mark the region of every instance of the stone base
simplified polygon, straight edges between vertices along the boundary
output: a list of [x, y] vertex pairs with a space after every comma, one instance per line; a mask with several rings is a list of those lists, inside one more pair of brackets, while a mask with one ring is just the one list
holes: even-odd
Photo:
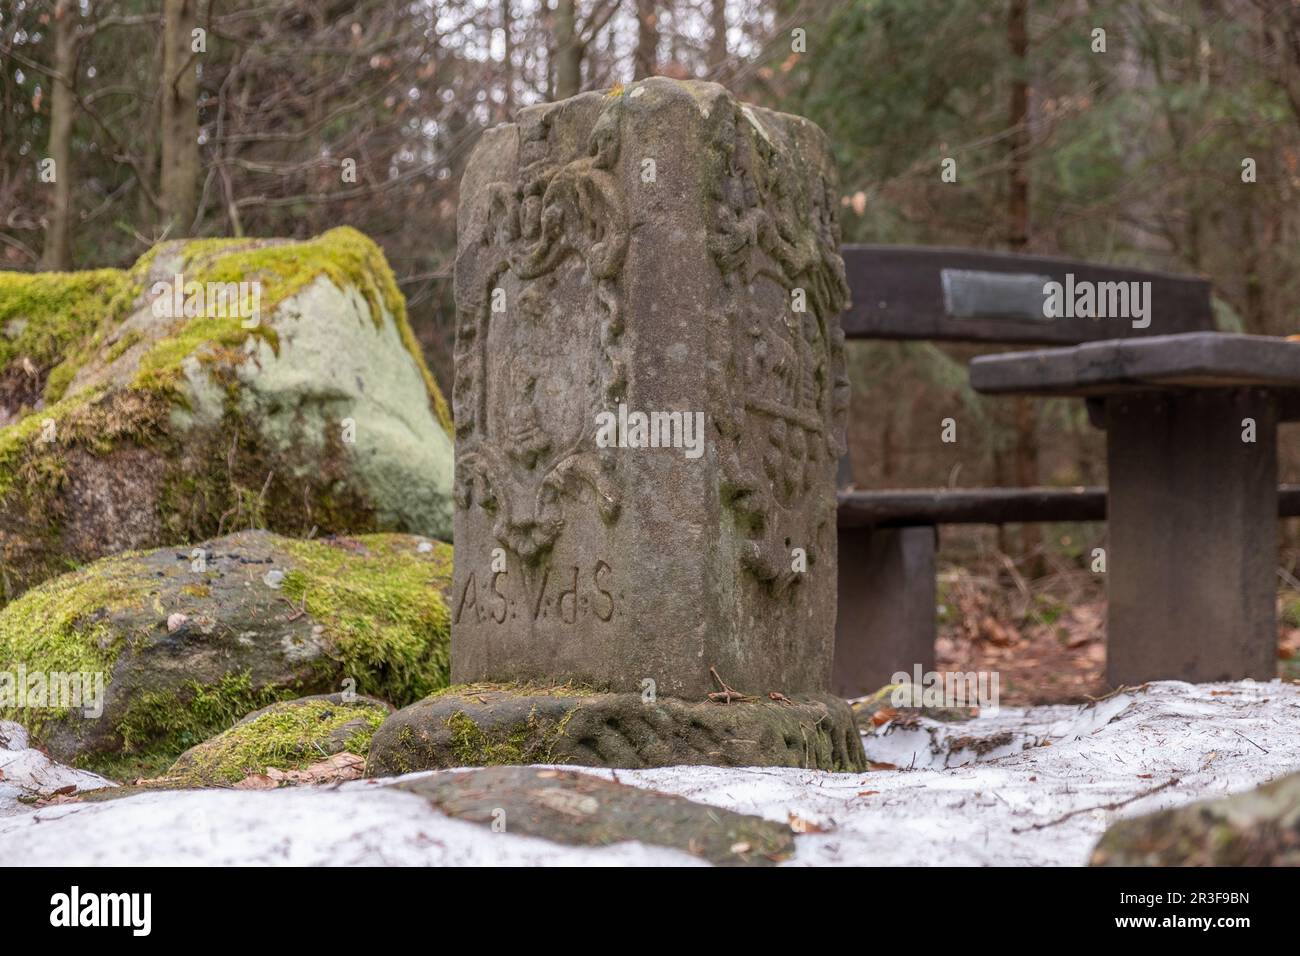
[[547, 688], [503, 685], [463, 685], [413, 704], [387, 718], [372, 739], [367, 770], [369, 776], [393, 775], [419, 770], [488, 765], [547, 763], [635, 769], [687, 764], [722, 766], [782, 766], [839, 771], [865, 771], [866, 759], [852, 711], [844, 700], [827, 695], [798, 695], [786, 701], [760, 700], [725, 704], [662, 698], [648, 704], [636, 693], [595, 693], [567, 687]]

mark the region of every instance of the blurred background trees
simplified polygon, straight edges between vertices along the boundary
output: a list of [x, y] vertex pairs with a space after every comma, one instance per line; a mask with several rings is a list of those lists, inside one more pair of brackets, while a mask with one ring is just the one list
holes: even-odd
[[[186, 236], [310, 236], [339, 223], [353, 224], [381, 242], [396, 273], [431, 364], [445, 388], [450, 386], [456, 188], [479, 131], [529, 104], [656, 74], [723, 81], [746, 100], [810, 116], [828, 132], [840, 164], [845, 241], [965, 246], [1062, 255], [1205, 275], [1212, 280], [1220, 328], [1277, 335], [1300, 332], [1300, 0], [372, 0], [0, 0], [0, 268], [20, 270], [127, 265], [160, 238]], [[962, 346], [854, 344], [856, 471], [865, 485], [898, 486], [1104, 482], [1103, 444], [1074, 403], [985, 402], [966, 390]], [[957, 450], [934, 440], [946, 414], [967, 424]], [[1300, 457], [1292, 442], [1284, 454], [1287, 480], [1300, 480]], [[956, 182], [941, 181], [942, 160], [955, 160]], [[1039, 546], [1026, 539], [1002, 543], [1023, 555]], [[1256, 181], [1242, 181], [1249, 160]]]

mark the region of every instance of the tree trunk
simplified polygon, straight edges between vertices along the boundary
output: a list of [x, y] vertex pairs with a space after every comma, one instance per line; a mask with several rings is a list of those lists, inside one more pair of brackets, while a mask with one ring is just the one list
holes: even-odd
[[[1009, 108], [1008, 166], [1009, 170], [1008, 217], [1008, 245], [1012, 252], [1025, 252], [1029, 244], [1030, 232], [1028, 161], [1030, 146], [1028, 124], [1029, 113], [1027, 0], [1011, 0], [1007, 28], [1008, 49], [1012, 59], [1012, 76]], [[1013, 470], [1016, 483], [1023, 487], [1037, 485], [1038, 479], [1037, 414], [1033, 399], [1021, 396], [1014, 399], [1014, 427]], [[1042, 535], [1039, 525], [1027, 523], [1021, 528], [1020, 543], [1021, 557], [1027, 560], [1027, 574], [1039, 577], [1045, 570], [1042, 552]]]
[[576, 0], [557, 0], [555, 23], [555, 35], [556, 51], [554, 98], [558, 100], [574, 96], [580, 91], [583, 50], [577, 32]]
[[654, 75], [657, 65], [657, 50], [659, 38], [657, 22], [656, 0], [636, 0], [636, 12], [638, 24], [637, 43], [634, 55], [634, 79], [641, 79]]
[[725, 79], [727, 56], [728, 56], [727, 43], [726, 0], [712, 0], [710, 11], [711, 36], [709, 46], [709, 78], [721, 83]]
[[48, 158], [54, 162], [54, 178], [41, 265], [44, 270], [67, 270], [71, 268], [70, 230], [71, 226], [71, 144], [75, 99], [72, 86], [76, 67], [76, 12], [71, 0], [58, 0], [54, 15], [55, 53], [53, 86], [48, 147]]
[[514, 50], [512, 32], [513, 20], [510, 7], [510, 0], [500, 0], [500, 17], [503, 34], [502, 93], [502, 119], [508, 121], [514, 110], [513, 88], [515, 80], [513, 60]]
[[1029, 147], [1028, 124], [1028, 105], [1029, 89], [1026, 76], [1028, 44], [1027, 21], [1027, 0], [1011, 0], [1007, 34], [1008, 44], [1013, 63], [1010, 100], [1008, 150], [1009, 182], [1008, 223], [1008, 242], [1012, 252], [1024, 252], [1029, 242], [1029, 189], [1027, 163]]
[[192, 51], [192, 32], [197, 24], [197, 0], [164, 0], [162, 101], [160, 198], [164, 225], [170, 238], [187, 236], [194, 220], [201, 168], [198, 138], [197, 75], [196, 55]]

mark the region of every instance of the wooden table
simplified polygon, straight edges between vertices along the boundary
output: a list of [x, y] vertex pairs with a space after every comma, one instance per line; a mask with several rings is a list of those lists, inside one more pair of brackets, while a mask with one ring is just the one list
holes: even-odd
[[1154, 679], [1210, 681], [1246, 678], [1271, 679], [1276, 675], [1277, 423], [1300, 417], [1300, 343], [1272, 337], [1199, 332], [994, 355], [974, 359], [970, 371], [971, 386], [983, 393], [1084, 397], [1093, 421], [1107, 431], [1108, 465], [1108, 680], [1113, 684], [1135, 684]]

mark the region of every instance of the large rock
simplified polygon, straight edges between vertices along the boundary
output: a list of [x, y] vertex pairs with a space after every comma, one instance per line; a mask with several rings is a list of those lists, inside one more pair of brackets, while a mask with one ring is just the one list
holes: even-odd
[[741, 104], [716, 84], [651, 78], [605, 94], [592, 93], [520, 111], [518, 122], [486, 131], [466, 167], [458, 216], [456, 385], [456, 560], [453, 606], [454, 680], [569, 681], [637, 693], [652, 681], [659, 695], [697, 699], [715, 688], [711, 666], [735, 687], [789, 694], [824, 691], [829, 684], [836, 601], [836, 472], [849, 398], [839, 317], [848, 299], [835, 216], [839, 200], [831, 153], [823, 133], [808, 120]]
[[0, 275], [0, 601], [75, 565], [118, 551], [202, 540], [236, 528], [262, 527], [288, 534], [400, 531], [448, 538], [451, 522], [452, 449], [449, 414], [407, 324], [404, 302], [379, 248], [355, 230], [340, 227], [306, 243], [271, 240], [170, 241], [155, 248], [128, 271]]
[[1091, 865], [1129, 866], [1300, 866], [1300, 772], [1274, 781], [1255, 790], [1120, 821], [1106, 832], [1092, 854]]
[[664, 698], [649, 700], [637, 694], [587, 692], [567, 686], [550, 688], [473, 685], [452, 688], [404, 708], [384, 721], [371, 742], [367, 771], [372, 777], [462, 766], [543, 763], [639, 768], [694, 764], [729, 766], [778, 766], [859, 772], [868, 766], [852, 712], [843, 700], [823, 695], [722, 703]]
[[[443, 594], [450, 578], [451, 548], [424, 538], [393, 533], [303, 542], [259, 531], [234, 534], [195, 548], [169, 548], [109, 558], [39, 585], [0, 610], [0, 717], [18, 720], [60, 761], [78, 761], [120, 778], [158, 775], [184, 750], [229, 727], [251, 711], [281, 699], [334, 691], [368, 693], [401, 706], [446, 686], [449, 669], [448, 613]], [[93, 689], [102, 674], [102, 696], [36, 698], [32, 682], [39, 673], [41, 686], [61, 686], [59, 674], [85, 675], [80, 686]], [[23, 697], [4, 698], [6, 674], [27, 688]]]

